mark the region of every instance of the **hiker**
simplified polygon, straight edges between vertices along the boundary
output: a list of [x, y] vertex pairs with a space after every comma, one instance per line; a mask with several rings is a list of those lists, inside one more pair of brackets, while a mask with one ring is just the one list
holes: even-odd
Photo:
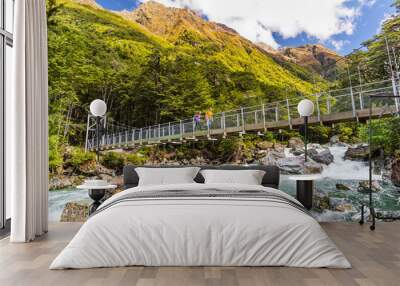
[[195, 111], [194, 120], [195, 130], [198, 126], [200, 129], [201, 117], [201, 112], [197, 111], [196, 113]]
[[212, 108], [208, 108], [210, 109], [206, 112], [205, 117], [207, 124], [208, 129], [211, 129], [211, 127], [213, 120], [213, 113]]

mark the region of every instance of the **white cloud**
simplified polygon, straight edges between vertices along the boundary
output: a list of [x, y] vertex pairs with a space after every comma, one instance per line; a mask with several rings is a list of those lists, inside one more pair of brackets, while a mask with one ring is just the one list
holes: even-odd
[[376, 0], [358, 0], [358, 1], [360, 5], [364, 5], [370, 7], [371, 7], [378, 1]]
[[351, 43], [347, 40], [336, 40], [332, 39], [328, 42], [330, 42], [335, 49], [335, 50], [340, 51], [343, 47], [345, 45]]
[[[277, 32], [285, 38], [295, 37], [304, 32], [307, 36], [316, 38], [322, 41], [325, 41], [336, 35], [344, 33], [350, 35], [354, 32], [356, 19], [360, 14], [360, 7], [364, 5], [373, 5], [374, 0], [358, 0], [355, 5], [354, 1], [344, 0], [244, 0], [155, 0], [168, 6], [179, 7], [187, 7], [199, 11], [208, 17], [212, 21], [222, 23], [236, 30], [243, 36], [253, 41], [262, 41], [270, 45], [275, 48], [279, 46], [272, 35], [273, 32]], [[354, 4], [351, 8], [349, 2]], [[141, 0], [144, 2], [150, 1], [148, 0]]]

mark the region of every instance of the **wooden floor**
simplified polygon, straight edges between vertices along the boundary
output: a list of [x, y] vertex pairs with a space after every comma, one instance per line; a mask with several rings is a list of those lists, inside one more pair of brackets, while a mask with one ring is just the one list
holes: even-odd
[[0, 241], [0, 286], [37, 285], [67, 286], [108, 285], [130, 285], [143, 286], [164, 285], [169, 286], [192, 285], [260, 286], [265, 285], [347, 285], [380, 285], [385, 286], [400, 285], [400, 223], [395, 221], [390, 223], [379, 223], [375, 232], [369, 230], [367, 225], [361, 226], [357, 224], [343, 223], [326, 223], [323, 227], [344, 253], [352, 264], [353, 268], [348, 270], [334, 269], [307, 269], [280, 267], [157, 267], [135, 267], [80, 270], [48, 270], [48, 266], [81, 226], [81, 223], [57, 223], [51, 225], [48, 235], [32, 243], [26, 244], [10, 244], [7, 238]]

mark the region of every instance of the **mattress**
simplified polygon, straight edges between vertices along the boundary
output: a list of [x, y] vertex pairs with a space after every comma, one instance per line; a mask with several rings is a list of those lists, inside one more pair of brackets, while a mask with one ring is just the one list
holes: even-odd
[[104, 202], [82, 227], [71, 241], [52, 263], [49, 269], [109, 267], [132, 266], [136, 265], [147, 266], [276, 266], [350, 268], [350, 263], [327, 235], [315, 219], [314, 220], [298, 201], [280, 190], [254, 185], [226, 184], [193, 184], [136, 187], [121, 192]]

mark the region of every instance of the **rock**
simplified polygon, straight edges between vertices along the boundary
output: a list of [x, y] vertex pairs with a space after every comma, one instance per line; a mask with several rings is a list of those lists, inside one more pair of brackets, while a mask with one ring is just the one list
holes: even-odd
[[114, 170], [110, 169], [107, 168], [102, 165], [98, 165], [96, 169], [96, 172], [98, 175], [103, 174], [111, 176], [114, 176], [115, 172]]
[[340, 137], [337, 135], [330, 137], [330, 143], [328, 143], [332, 146], [343, 147], [347, 147], [348, 145], [349, 144], [340, 141]]
[[320, 144], [316, 143], [308, 143], [307, 145], [307, 149], [310, 150], [317, 150], [315, 151], [320, 152], [326, 149], [327, 148], [323, 148]]
[[391, 167], [391, 175], [390, 177], [392, 182], [396, 187], [400, 187], [400, 159], [395, 159], [392, 164]]
[[302, 148], [304, 148], [304, 143], [301, 138], [297, 137], [294, 137], [290, 138], [288, 143], [288, 147], [294, 150]]
[[259, 150], [255, 152], [254, 157], [256, 160], [260, 160], [267, 156], [269, 152], [270, 151], [264, 150]]
[[330, 140], [330, 144], [333, 145], [334, 145], [340, 142], [340, 137], [337, 135], [335, 135], [331, 137]]
[[305, 152], [305, 150], [303, 149], [299, 149], [293, 150], [293, 149], [289, 151], [294, 155], [297, 156], [303, 155]]
[[275, 151], [280, 152], [284, 152], [285, 148], [285, 145], [278, 143], [274, 143], [274, 147], [273, 147]]
[[262, 150], [265, 150], [273, 148], [274, 144], [273, 142], [265, 141], [261, 141], [256, 144], [256, 147]]
[[303, 172], [303, 174], [320, 174], [323, 170], [323, 169], [322, 165], [316, 162], [309, 161], [304, 163]]
[[109, 181], [110, 183], [118, 186], [118, 187], [122, 187], [123, 185], [123, 176], [116, 176], [114, 177]]
[[76, 186], [82, 183], [83, 181], [83, 179], [77, 176], [58, 176], [50, 178], [49, 183], [49, 190], [56, 190], [60, 189], [69, 188]]
[[[358, 186], [357, 191], [361, 193], [369, 193], [369, 181], [360, 181]], [[380, 186], [378, 181], [372, 181], [372, 192], [376, 192], [374, 193], [380, 192], [383, 190], [381, 186]]]
[[317, 191], [314, 195], [313, 200], [313, 205], [314, 209], [321, 211], [330, 209], [330, 201], [328, 196], [321, 192]]
[[384, 165], [381, 173], [383, 182], [386, 184], [394, 183], [391, 178], [392, 174], [392, 167], [395, 160], [393, 157], [387, 156], [384, 160]]
[[85, 203], [77, 202], [68, 202], [65, 206], [61, 215], [60, 221], [63, 222], [82, 222], [86, 221], [89, 213], [89, 204]]
[[283, 173], [290, 174], [302, 174], [303, 170], [304, 163], [302, 159], [300, 158], [292, 157], [290, 158], [282, 158], [277, 160], [276, 163], [276, 164], [280, 169]]
[[307, 151], [307, 155], [310, 157], [318, 154], [318, 150], [316, 149], [311, 148], [313, 149], [308, 149]]
[[124, 190], [121, 188], [117, 188], [115, 189], [107, 189], [105, 192], [105, 194], [101, 201], [102, 202], [103, 202], [114, 195]]
[[271, 165], [276, 166], [279, 159], [281, 159], [285, 158], [285, 154], [282, 152], [278, 152], [274, 150], [272, 150], [268, 152], [267, 153], [264, 157], [260, 159], [260, 163], [264, 165]]
[[334, 158], [329, 149], [326, 149], [321, 152], [316, 151], [315, 149], [311, 149], [310, 151], [312, 150], [316, 152], [307, 152], [308, 154], [315, 162], [320, 163], [327, 165], [331, 164], [334, 160]]
[[83, 175], [93, 175], [99, 172], [97, 170], [98, 167], [96, 161], [92, 160], [91, 160], [81, 164], [78, 168], [78, 172]]
[[368, 160], [369, 154], [369, 149], [367, 144], [359, 144], [359, 145], [352, 147], [348, 147], [348, 148], [345, 154], [345, 160]]
[[322, 165], [313, 161], [304, 162], [304, 158], [294, 157], [290, 157], [288, 158], [283, 158], [276, 160], [276, 164], [280, 169], [283, 173], [290, 174], [317, 174], [321, 173], [323, 169]]
[[345, 204], [339, 204], [335, 206], [335, 210], [341, 212], [349, 212], [353, 210], [353, 209], [352, 205], [348, 203], [343, 203]]
[[346, 191], [351, 190], [351, 188], [343, 184], [339, 183], [336, 184], [336, 189], [339, 190]]
[[113, 178], [113, 177], [107, 174], [99, 174], [99, 175], [98, 177], [103, 180], [106, 180], [107, 182], [111, 182]]
[[[165, 154], [164, 153], [164, 157], [166, 160], [170, 160], [176, 157], [176, 152], [170, 152]], [[138, 156], [139, 154], [141, 155], [143, 154], [139, 153], [138, 152]]]

